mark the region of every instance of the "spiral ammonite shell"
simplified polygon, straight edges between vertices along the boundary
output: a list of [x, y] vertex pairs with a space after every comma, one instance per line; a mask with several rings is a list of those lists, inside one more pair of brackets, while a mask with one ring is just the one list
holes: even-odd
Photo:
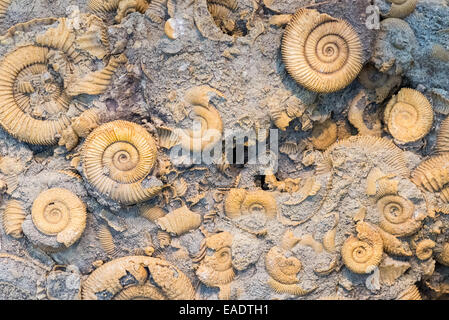
[[413, 218], [414, 210], [414, 204], [409, 200], [397, 195], [387, 195], [377, 201], [377, 205], [380, 216], [380, 227], [388, 233], [399, 236], [406, 236], [414, 233], [421, 227], [421, 222]]
[[84, 203], [73, 193], [67, 189], [59, 188], [51, 188], [39, 194], [33, 203], [31, 216], [34, 224], [37, 229], [44, 234], [57, 237], [57, 242], [64, 243], [67, 248], [78, 240], [85, 228], [86, 224], [86, 208]]
[[362, 67], [362, 46], [358, 35], [349, 23], [343, 20], [336, 19], [326, 14], [320, 14], [317, 10], [299, 9], [294, 15], [291, 21], [287, 26], [282, 41], [282, 56], [288, 72], [299, 84], [312, 91], [326, 93], [333, 92], [343, 89], [356, 78]]
[[431, 105], [427, 98], [418, 91], [407, 88], [402, 88], [397, 95], [392, 98], [386, 107], [384, 113], [384, 121], [388, 128], [388, 130], [395, 139], [402, 143], [414, 142], [424, 137], [430, 130], [432, 126], [434, 113]]
[[119, 120], [107, 123], [97, 128], [87, 137], [82, 150], [82, 165], [84, 174], [89, 183], [96, 188], [99, 192], [108, 196], [112, 199], [119, 202], [127, 204], [133, 204], [150, 199], [156, 193], [162, 189], [162, 187], [143, 188], [141, 183], [148, 175], [151, 171], [156, 160], [157, 150], [156, 145], [152, 137], [144, 128], [137, 124], [126, 121]]
[[363, 274], [370, 273], [380, 262], [382, 258], [383, 248], [383, 242], [380, 235], [373, 226], [363, 222], [359, 222], [357, 226], [358, 237], [351, 236], [345, 241], [341, 250], [341, 253], [344, 264], [352, 271], [359, 274]]

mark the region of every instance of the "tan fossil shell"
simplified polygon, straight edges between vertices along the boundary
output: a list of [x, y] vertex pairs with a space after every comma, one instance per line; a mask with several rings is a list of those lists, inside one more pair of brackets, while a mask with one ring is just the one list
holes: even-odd
[[449, 62], [449, 50], [448, 50], [443, 46], [440, 44], [434, 44], [432, 48], [432, 57], [444, 62]]
[[391, 7], [389, 11], [386, 15], [386, 17], [391, 18], [404, 18], [411, 14], [415, 9], [418, 2], [418, 0], [387, 0], [391, 3]]
[[199, 227], [201, 223], [201, 215], [198, 214], [191, 211], [187, 206], [184, 206], [179, 208], [156, 220], [156, 224], [164, 231], [178, 235], [183, 234]]
[[449, 266], [449, 244], [447, 241], [442, 247], [442, 249], [439, 255], [436, 257], [438, 261], [439, 262], [444, 265], [447, 266]]
[[285, 255], [286, 251], [285, 250], [275, 246], [269, 250], [265, 257], [265, 268], [270, 277], [268, 281], [269, 286], [277, 293], [286, 293], [299, 296], [305, 295], [313, 291], [315, 289], [309, 290], [304, 290], [298, 283], [297, 275], [300, 271], [302, 267], [300, 260], [292, 256], [287, 258]]
[[274, 15], [270, 17], [269, 22], [270, 25], [275, 25], [279, 27], [280, 27], [287, 24], [291, 21], [292, 17], [292, 15], [290, 14], [280, 14], [278, 15]]
[[416, 255], [418, 259], [422, 260], [426, 260], [432, 257], [433, 253], [433, 248], [435, 248], [436, 244], [433, 240], [429, 239], [426, 239], [419, 242], [416, 247]]
[[374, 227], [364, 222], [359, 222], [356, 228], [358, 235], [357, 237], [351, 236], [347, 239], [345, 241], [341, 250], [342, 259], [347, 268], [356, 273], [361, 274], [370, 273], [377, 266], [378, 266], [381, 260], [383, 251], [383, 242], [381, 237]]
[[336, 123], [329, 119], [324, 122], [315, 124], [312, 130], [311, 141], [314, 147], [319, 150], [325, 150], [337, 140], [337, 127]]
[[377, 201], [377, 206], [380, 217], [380, 227], [388, 233], [399, 236], [406, 236], [415, 233], [421, 226], [421, 220], [414, 217], [414, 211], [415, 211], [413, 203], [409, 200], [397, 195], [387, 195]]
[[117, 13], [115, 17], [115, 22], [120, 23], [124, 17], [125, 17], [129, 14], [135, 12], [145, 13], [149, 6], [148, 2], [145, 0], [120, 0], [118, 4]]
[[104, 93], [107, 89], [115, 72], [119, 65], [125, 63], [127, 60], [126, 55], [122, 54], [117, 57], [113, 56], [109, 61], [106, 67], [101, 70], [88, 74], [80, 79], [76, 79], [66, 90], [67, 94], [71, 96], [75, 96], [83, 94], [94, 95], [98, 95]]
[[[184, 273], [168, 262], [160, 259], [144, 256], [128, 256], [113, 260], [104, 264], [90, 274], [86, 281], [82, 284], [82, 300], [100, 300], [111, 299], [115, 297], [121, 297], [121, 292], [133, 286], [153, 285], [158, 290], [159, 294], [153, 297], [158, 297], [163, 296], [168, 299], [176, 300], [181, 299], [190, 300], [194, 298], [194, 290], [190, 281]], [[125, 285], [119, 280], [130, 273], [133, 277], [133, 281], [128, 281]], [[151, 275], [152, 282], [148, 279]]]
[[154, 286], [148, 283], [142, 285], [134, 286], [127, 288], [118, 293], [112, 300], [166, 300], [166, 297]]
[[362, 68], [362, 47], [358, 34], [346, 21], [337, 19], [325, 14], [320, 14], [317, 10], [305, 9], [299, 9], [294, 15], [285, 30], [282, 42], [282, 58], [290, 75], [300, 84], [310, 90], [323, 93], [334, 92], [342, 89], [348, 85], [355, 79]]
[[132, 204], [144, 201], [149, 199], [162, 190], [162, 187], [158, 187], [144, 188], [141, 184], [144, 179], [149, 175], [155, 163], [156, 159], [157, 151], [155, 143], [152, 137], [144, 128], [137, 124], [126, 121], [119, 120], [107, 123], [93, 130], [85, 141], [81, 153], [83, 172], [88, 182], [100, 192], [114, 200], [126, 204]]
[[433, 192], [437, 192], [443, 189], [449, 181], [449, 154], [442, 154], [444, 155], [434, 156], [422, 162], [412, 173], [412, 182], [428, 191]]
[[336, 251], [335, 239], [337, 231], [337, 227], [339, 222], [339, 215], [336, 211], [335, 213], [334, 211], [335, 221], [333, 228], [332, 228], [326, 232], [324, 236], [322, 241], [324, 249], [328, 252], [333, 253], [337, 252]]
[[[221, 292], [229, 289], [227, 286], [233, 281], [235, 274], [232, 264], [232, 256], [231, 252], [232, 240], [232, 235], [228, 232], [221, 232], [216, 234], [209, 236], [202, 241], [199, 254], [196, 259], [199, 263], [199, 265], [195, 273], [201, 282], [210, 287], [220, 287], [220, 295], [226, 294], [225, 292]], [[206, 250], [212, 250], [210, 254], [206, 255]]]
[[150, 4], [148, 8], [145, 13], [148, 18], [152, 21], [156, 23], [162, 23], [165, 16], [165, 12], [167, 5], [167, 0], [151, 0]]
[[[0, 125], [9, 133], [16, 138], [22, 141], [33, 144], [48, 145], [57, 143], [56, 135], [64, 129], [70, 124], [69, 118], [61, 111], [67, 109], [68, 105], [66, 101], [62, 101], [58, 105], [58, 109], [54, 112], [59, 115], [53, 119], [43, 120], [33, 117], [27, 109], [28, 103], [23, 104], [22, 100], [17, 100], [17, 96], [14, 87], [14, 82], [21, 72], [35, 66], [45, 66], [47, 62], [48, 49], [34, 46], [23, 46], [8, 54], [0, 63]], [[19, 97], [26, 97], [21, 93]]]
[[442, 121], [437, 137], [436, 146], [436, 150], [437, 152], [442, 154], [443, 153], [449, 152], [449, 117], [445, 117], [447, 118]]
[[0, 21], [2, 21], [12, 0], [0, 0]]
[[103, 224], [99, 226], [98, 234], [98, 238], [103, 249], [109, 256], [115, 257], [117, 253], [117, 249], [115, 245], [113, 237], [108, 227], [107, 226]]
[[390, 100], [385, 109], [384, 114], [384, 121], [388, 128], [388, 130], [395, 139], [402, 143], [414, 142], [424, 137], [430, 130], [432, 126], [434, 113], [431, 105], [427, 98], [418, 91], [407, 88], [403, 88]]
[[17, 200], [10, 200], [7, 204], [2, 216], [2, 221], [4, 230], [6, 234], [18, 239], [23, 236], [22, 228], [22, 224], [25, 219], [26, 214], [24, 210], [21, 202]]
[[110, 53], [109, 48], [109, 41], [107, 31], [107, 27], [105, 23], [98, 17], [94, 15], [90, 15], [87, 22], [88, 28], [86, 32], [82, 35], [77, 38], [75, 43], [80, 49], [89, 52], [93, 56], [99, 59], [103, 59], [107, 55]]
[[175, 192], [175, 197], [181, 197], [185, 195], [187, 191], [188, 187], [188, 185], [185, 179], [181, 177], [182, 178], [177, 179], [173, 184], [173, 188]]
[[72, 119], [71, 127], [77, 136], [84, 138], [88, 136], [91, 131], [98, 127], [99, 123], [99, 113], [98, 109], [91, 108], [83, 112], [76, 118]]
[[169, 246], [171, 243], [171, 237], [169, 233], [165, 231], [159, 230], [158, 230], [157, 234], [157, 238], [159, 242], [160, 247], [164, 248], [165, 247]]
[[56, 172], [61, 173], [70, 177], [76, 179], [80, 181], [82, 181], [82, 177], [76, 172], [72, 170], [59, 170]]
[[[430, 94], [432, 98], [433, 106], [435, 112], [447, 115], [449, 114], [449, 93], [446, 91], [442, 89], [436, 88], [434, 88], [430, 90]], [[440, 129], [441, 131], [441, 126]]]
[[357, 95], [351, 102], [349, 107], [348, 114], [348, 119], [351, 124], [358, 129], [360, 135], [364, 135], [379, 136], [380, 138], [381, 132], [381, 124], [379, 119], [369, 128], [365, 123], [363, 114], [365, 109], [368, 104], [366, 93], [362, 89]]
[[149, 206], [145, 205], [140, 208], [140, 212], [141, 216], [152, 222], [154, 222], [158, 219], [163, 217], [167, 214], [165, 210], [159, 207], [155, 206]]
[[380, 275], [380, 279], [383, 284], [390, 286], [394, 284], [398, 278], [402, 276], [411, 266], [409, 262], [395, 260], [389, 257], [386, 257], [379, 266]]
[[[409, 172], [403, 151], [388, 139], [378, 137], [359, 135], [360, 136], [355, 136], [342, 140], [338, 141], [326, 150], [323, 155], [325, 160], [329, 158], [332, 153], [340, 148], [355, 148], [363, 150], [364, 153], [374, 153], [378, 156], [382, 156], [382, 162], [388, 169], [387, 174], [393, 173], [399, 176], [408, 176]], [[319, 166], [327, 166], [327, 164], [323, 163]], [[325, 167], [318, 169], [326, 171]]]
[[177, 30], [177, 20], [173, 18], [171, 18], [167, 20], [164, 25], [164, 31], [167, 37], [170, 39], [174, 40], [178, 38], [179, 34], [179, 33]]
[[421, 294], [416, 286], [417, 285], [413, 285], [406, 289], [397, 296], [396, 300], [422, 300]]
[[40, 193], [34, 201], [32, 207], [31, 214], [34, 225], [39, 231], [47, 235], [56, 236], [57, 241], [64, 244], [67, 248], [78, 240], [84, 231], [86, 224], [86, 206], [77, 196], [67, 189], [59, 188], [51, 188]]
[[193, 111], [196, 117], [201, 123], [201, 129], [199, 130], [182, 129], [177, 131], [182, 147], [186, 150], [197, 152], [206, 151], [210, 149], [221, 140], [223, 129], [223, 124], [221, 116], [217, 109], [209, 105], [208, 107], [198, 106], [193, 106]]
[[32, 26], [40, 25], [47, 26], [52, 24], [58, 21], [59, 19], [55, 17], [48, 17], [46, 18], [40, 18], [32, 19], [28, 21], [22, 23], [18, 23], [12, 26], [1, 36], [0, 37], [0, 41], [3, 41], [9, 38], [14, 36], [17, 32], [26, 32], [31, 29]]
[[264, 212], [266, 216], [272, 218], [276, 217], [277, 213], [277, 207], [276, 202], [274, 198], [271, 193], [263, 190], [249, 191], [242, 189], [231, 189], [228, 194], [225, 200], [225, 213], [229, 218], [233, 219], [245, 214], [248, 214], [260, 212]]
[[105, 13], [112, 12], [116, 10], [117, 10], [120, 0], [89, 0], [88, 5], [89, 10], [94, 13], [100, 16], [104, 15]]
[[382, 230], [381, 228], [377, 228], [377, 230], [381, 236], [383, 241], [383, 249], [386, 253], [399, 256], [412, 256], [413, 254], [409, 247], [408, 243], [407, 242], [403, 242], [396, 237], [391, 234], [387, 232]]
[[157, 131], [159, 137], [159, 141], [158, 145], [164, 148], [169, 149], [178, 144], [179, 144], [180, 140], [179, 136], [176, 130], [164, 127], [159, 127], [158, 126]]

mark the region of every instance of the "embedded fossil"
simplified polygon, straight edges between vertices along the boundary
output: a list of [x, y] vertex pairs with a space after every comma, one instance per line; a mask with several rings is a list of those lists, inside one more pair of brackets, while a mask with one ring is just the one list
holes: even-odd
[[383, 242], [381, 237], [374, 227], [364, 222], [359, 222], [356, 228], [358, 235], [357, 237], [351, 236], [347, 239], [345, 241], [341, 250], [341, 253], [344, 264], [353, 272], [361, 274], [370, 273], [380, 263], [383, 251]]
[[[195, 273], [197, 275], [201, 282], [211, 287], [220, 287], [219, 299], [229, 299], [230, 293], [230, 284], [233, 280], [235, 275], [232, 265], [231, 247], [232, 245], [232, 235], [228, 232], [220, 232], [220, 233], [209, 236], [202, 241], [200, 251], [195, 260], [199, 265]], [[212, 254], [206, 254], [206, 250], [212, 250]]]
[[52, 188], [43, 192], [34, 200], [31, 212], [31, 216], [34, 224], [37, 229], [44, 234], [52, 236], [56, 236], [57, 241], [68, 247], [77, 241], [81, 237], [86, 225], [86, 209], [85, 205], [77, 196], [67, 189], [57, 188]]
[[392, 98], [386, 107], [384, 113], [384, 120], [387, 125], [389, 131], [395, 139], [402, 143], [414, 142], [424, 137], [429, 132], [433, 122], [433, 112], [431, 104], [424, 95], [414, 89], [402, 88], [397, 95]]
[[354, 80], [362, 68], [361, 57], [362, 50], [358, 34], [346, 21], [333, 18], [326, 14], [320, 14], [317, 10], [300, 9], [293, 16], [285, 31], [282, 43], [282, 58], [290, 75], [300, 84], [313, 91], [322, 92], [333, 92], [342, 89]]
[[155, 195], [162, 190], [161, 186], [146, 188], [142, 187], [142, 182], [148, 175], [151, 171], [156, 160], [156, 145], [151, 135], [142, 127], [134, 123], [120, 120], [107, 123], [95, 129], [87, 138], [83, 146], [81, 158], [84, 175], [89, 183], [93, 185], [100, 192], [119, 202], [126, 204], [132, 204], [150, 199]]
[[[449, 168], [447, 164], [447, 160], [449, 157], [447, 154], [442, 154], [442, 155], [430, 157], [429, 159], [422, 162], [412, 173], [412, 181], [417, 185], [421, 187], [430, 192], [437, 192], [442, 190], [449, 181]], [[440, 196], [448, 203], [449, 197], [448, 199], [443, 192]]]
[[188, 206], [183, 206], [173, 211], [162, 217], [157, 219], [156, 222], [161, 229], [169, 233], [173, 233], [179, 235], [183, 234], [200, 226], [201, 222], [201, 217], [200, 215], [189, 210]]
[[337, 139], [337, 125], [329, 119], [322, 123], [315, 124], [312, 130], [311, 141], [314, 147], [319, 150], [324, 150], [334, 143]]
[[348, 119], [351, 124], [358, 129], [360, 135], [364, 135], [381, 136], [381, 127], [380, 120], [377, 120], [373, 125], [372, 123], [372, 128], [368, 128], [364, 121], [363, 114], [368, 102], [365, 91], [360, 91], [358, 95], [354, 98], [349, 107], [348, 115]]
[[387, 0], [391, 3], [391, 7], [389, 11], [386, 15], [387, 17], [396, 18], [404, 18], [406, 17], [414, 11], [418, 2], [418, 0]]
[[436, 244], [433, 240], [429, 239], [426, 239], [419, 242], [416, 247], [416, 256], [421, 260], [426, 260], [432, 257], [433, 253], [433, 249], [436, 245]]
[[270, 193], [262, 190], [252, 191], [247, 191], [243, 189], [231, 189], [225, 200], [225, 213], [229, 218], [233, 219], [245, 214], [249, 214], [261, 212], [265, 214], [268, 217], [272, 218], [276, 217], [277, 211], [276, 201]]
[[106, 225], [102, 225], [99, 227], [98, 234], [98, 238], [104, 251], [110, 256], [115, 257], [117, 253], [117, 249], [116, 247], [111, 233]]
[[166, 261], [156, 258], [141, 256], [129, 256], [113, 260], [101, 266], [89, 275], [82, 288], [82, 299], [97, 300], [108, 300], [116, 297], [121, 297], [122, 292], [130, 288], [130, 287], [147, 285], [157, 290], [158, 294], [151, 294], [151, 299], [155, 299], [163, 297], [175, 300], [181, 299], [190, 300], [194, 298], [194, 290], [188, 278], [177, 268]]
[[417, 285], [413, 285], [411, 286], [399, 294], [399, 296], [395, 299], [398, 300], [422, 300], [421, 294], [416, 286]]
[[2, 216], [2, 221], [4, 230], [6, 234], [10, 235], [15, 238], [21, 238], [23, 235], [22, 228], [22, 224], [25, 219], [26, 214], [24, 210], [21, 202], [17, 200], [10, 200], [7, 204]]

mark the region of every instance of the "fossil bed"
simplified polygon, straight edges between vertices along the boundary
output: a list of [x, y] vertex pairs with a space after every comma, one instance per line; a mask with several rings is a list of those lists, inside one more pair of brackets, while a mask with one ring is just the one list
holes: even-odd
[[[274, 183], [269, 183], [269, 174], [251, 165], [189, 165], [176, 158], [170, 160], [170, 150], [158, 146], [154, 176], [144, 183], [153, 186], [171, 184], [186, 191], [177, 196], [169, 189], [142, 203], [126, 206], [110, 199], [89, 184], [81, 165], [75, 161], [82, 151], [83, 136], [71, 151], [63, 146], [41, 146], [21, 142], [0, 128], [0, 157], [15, 159], [9, 167], [0, 163], [1, 180], [7, 185], [3, 190], [2, 211], [11, 200], [20, 200], [26, 213], [21, 237], [15, 238], [0, 229], [0, 299], [80, 299], [83, 283], [100, 265], [121, 257], [146, 254], [166, 260], [184, 273], [193, 285], [197, 299], [357, 299], [396, 299], [416, 283], [424, 299], [444, 298], [449, 291], [449, 267], [439, 261], [449, 237], [449, 211], [438, 193], [424, 190], [413, 183], [409, 175], [420, 163], [435, 153], [439, 129], [449, 110], [449, 3], [445, 0], [420, 0], [412, 13], [396, 24], [381, 18], [381, 29], [368, 29], [366, 8], [375, 3], [384, 15], [392, 5], [386, 0], [347, 0], [333, 1], [285, 0], [263, 1], [237, 0], [238, 6], [233, 13], [244, 29], [239, 35], [226, 34], [216, 26], [204, 0], [172, 0], [160, 23], [139, 12], [132, 12], [116, 23], [113, 14], [106, 15], [108, 52], [115, 57], [124, 55], [128, 60], [117, 67], [106, 90], [100, 94], [78, 95], [67, 110], [77, 116], [79, 107], [99, 109], [100, 124], [116, 120], [127, 120], [144, 126], [157, 142], [161, 139], [159, 128], [190, 128], [192, 105], [185, 96], [190, 89], [206, 85], [219, 91], [205, 94], [221, 117], [224, 130], [235, 133], [279, 127], [274, 114], [291, 103], [302, 106], [279, 133], [278, 169]], [[281, 44], [285, 27], [270, 24], [272, 16], [294, 13], [305, 6], [349, 22], [358, 34], [362, 47], [362, 64], [374, 66], [390, 77], [398, 76], [402, 83], [391, 86], [382, 98], [375, 90], [366, 89], [357, 79], [338, 92], [325, 94], [304, 89], [288, 74], [282, 61]], [[396, 193], [413, 204], [417, 226], [413, 232], [389, 240], [412, 254], [384, 253], [378, 267], [363, 274], [352, 273], [339, 255], [348, 236], [357, 236], [357, 217], [373, 226], [381, 225], [375, 194], [367, 194], [367, 185], [376, 168], [390, 177], [385, 179]], [[77, 195], [87, 206], [86, 227], [77, 241], [66, 248], [52, 236], [43, 235], [33, 224], [30, 212], [37, 195], [50, 188], [65, 188]], [[427, 97], [434, 108], [432, 126], [428, 134], [412, 143], [401, 144], [387, 131], [382, 114], [389, 100], [402, 88], [416, 89]], [[86, 1], [12, 0], [0, 25], [0, 34], [5, 34], [11, 26], [37, 18], [64, 17], [77, 32], [83, 32], [87, 14], [91, 14]], [[201, 216], [201, 224], [180, 235], [171, 234], [170, 244], [165, 245], [159, 225], [140, 214], [147, 206], [159, 206], [169, 213], [184, 205]], [[231, 219], [226, 213], [225, 204], [232, 188], [246, 190], [245, 199], [262, 190], [274, 199], [277, 207], [275, 217], [257, 211]], [[370, 102], [362, 116], [368, 132], [379, 122], [382, 129], [375, 135], [389, 141], [377, 144], [368, 138], [358, 143], [338, 144], [361, 131], [348, 117], [350, 105], [362, 90]], [[35, 24], [0, 38], [0, 56], [4, 57], [18, 47], [33, 44], [37, 36], [57, 27], [59, 22]], [[293, 275], [296, 280], [277, 290], [272, 286], [267, 257], [274, 247], [283, 253], [276, 263], [289, 263], [299, 260], [301, 265]], [[207, 285], [207, 269], [202, 263], [227, 246], [230, 250], [229, 267], [235, 274], [225, 284]], [[318, 151], [314, 129], [329, 119], [337, 125], [337, 146]], [[109, 57], [100, 58], [84, 54], [77, 72], [82, 74], [103, 69]], [[204, 239], [227, 231], [232, 239], [219, 247], [208, 245], [202, 260], [195, 259], [204, 248]], [[429, 238], [436, 244], [431, 257], [421, 260], [415, 255], [416, 243]], [[113, 250], [101, 243], [98, 235], [106, 229], [112, 235]], [[164, 24], [169, 18], [178, 36], [171, 40], [164, 30]], [[333, 229], [335, 245], [332, 251], [322, 244]], [[279, 186], [279, 181], [297, 188], [292, 193]], [[444, 49], [441, 55], [434, 54], [435, 44]], [[325, 163], [331, 157], [332, 169], [327, 169]], [[294, 286], [302, 292], [289, 292]]]

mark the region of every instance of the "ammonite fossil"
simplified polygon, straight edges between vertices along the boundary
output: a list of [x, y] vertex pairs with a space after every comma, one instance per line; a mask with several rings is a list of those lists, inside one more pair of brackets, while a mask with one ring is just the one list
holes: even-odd
[[320, 14], [317, 10], [301, 9], [296, 12], [287, 26], [282, 41], [282, 58], [290, 75], [300, 84], [310, 90], [323, 93], [334, 92], [342, 89], [348, 85], [356, 78], [362, 67], [362, 48], [358, 34], [346, 21], [337, 19], [325, 14]]
[[386, 107], [384, 113], [384, 120], [388, 128], [388, 130], [396, 140], [402, 143], [414, 142], [424, 137], [431, 129], [433, 121], [433, 110], [431, 105], [425, 96], [418, 91], [412, 89], [402, 88], [397, 95], [392, 98]]
[[162, 190], [162, 186], [150, 187], [146, 189], [143, 185], [144, 180], [149, 175], [155, 163], [157, 152], [156, 145], [151, 135], [142, 127], [138, 124], [126, 121], [119, 120], [107, 123], [95, 129], [87, 138], [83, 146], [81, 158], [83, 171], [85, 177], [89, 183], [101, 193], [120, 203], [129, 204], [133, 204], [144, 201], [149, 199]]
[[[82, 290], [82, 299], [87, 300], [107, 300], [125, 298], [137, 298], [154, 299], [191, 300], [194, 296], [194, 290], [190, 281], [183, 272], [168, 262], [160, 259], [144, 256], [128, 256], [113, 260], [103, 265], [91, 273], [83, 285]], [[132, 295], [129, 290], [136, 290]], [[129, 289], [137, 286], [138, 289]]]
[[19, 238], [23, 236], [22, 229], [22, 224], [25, 219], [26, 214], [24, 210], [23, 205], [20, 201], [16, 200], [10, 200], [7, 204], [2, 216], [3, 227], [6, 234], [10, 235], [15, 238]]
[[60, 243], [63, 243], [67, 248], [78, 240], [84, 231], [86, 224], [86, 205], [76, 195], [67, 189], [59, 188], [51, 188], [40, 193], [33, 203], [31, 215], [34, 226], [42, 233], [49, 236], [56, 236], [56, 240]]

